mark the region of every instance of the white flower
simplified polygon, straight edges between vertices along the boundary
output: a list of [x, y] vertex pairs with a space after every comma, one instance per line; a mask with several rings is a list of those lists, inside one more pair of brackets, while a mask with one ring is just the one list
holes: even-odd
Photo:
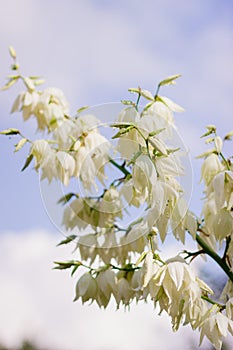
[[122, 110], [117, 117], [116, 124], [120, 122], [121, 123], [133, 123], [137, 122], [140, 118], [140, 116], [139, 114], [134, 107], [127, 107]]
[[33, 142], [31, 149], [31, 153], [35, 158], [35, 168], [36, 170], [43, 165], [43, 164], [48, 156], [49, 157], [52, 151], [47, 141], [45, 140], [37, 140]]
[[158, 265], [157, 266], [153, 257], [153, 253], [150, 251], [146, 254], [145, 263], [144, 262], [145, 270], [143, 287], [146, 287], [159, 268]]
[[120, 194], [115, 187], [111, 186], [108, 190], [105, 191], [103, 198], [100, 202], [99, 211], [106, 214], [111, 214], [114, 216], [122, 216], [122, 207], [123, 209], [121, 198], [120, 199]]
[[123, 277], [121, 278], [119, 278], [116, 285], [116, 293], [115, 297], [118, 308], [121, 301], [123, 305], [128, 306], [131, 300], [134, 295], [134, 293], [127, 278]]
[[127, 204], [132, 205], [138, 208], [149, 198], [148, 195], [148, 191], [147, 187], [141, 188], [141, 190], [137, 190], [139, 189], [135, 188], [134, 183], [132, 179], [131, 179], [126, 182], [125, 180], [120, 190], [120, 195], [123, 197]]
[[201, 323], [199, 327], [200, 331], [200, 345], [205, 335], [208, 338], [211, 343], [215, 346], [216, 350], [221, 350], [223, 338], [227, 336], [228, 330], [233, 336], [233, 321], [231, 320], [226, 316], [219, 312], [218, 306], [214, 305], [203, 317], [203, 321]]
[[157, 180], [157, 175], [156, 171], [155, 166], [151, 160], [147, 155], [141, 154], [136, 160], [136, 161], [133, 167], [132, 176], [134, 187], [139, 191], [143, 191], [144, 188], [148, 188], [148, 192], [150, 193], [152, 189]]
[[226, 314], [229, 319], [233, 320], [233, 297], [229, 299], [226, 304]]
[[104, 308], [107, 306], [110, 300], [112, 294], [116, 295], [116, 276], [114, 272], [110, 269], [105, 269], [107, 270], [100, 271], [97, 276], [96, 280], [98, 287], [98, 293], [96, 297], [96, 300], [99, 306], [104, 306]]
[[57, 121], [64, 119], [64, 116], [69, 112], [68, 104], [62, 91], [56, 88], [48, 88], [41, 92], [34, 91], [27, 91], [20, 94], [15, 101], [12, 108], [12, 112], [22, 110], [24, 120], [27, 120], [32, 114], [36, 117], [39, 130], [44, 130], [48, 128], [50, 130], [57, 126]]
[[174, 153], [173, 153], [166, 157], [157, 157], [155, 160], [156, 169], [157, 169], [159, 176], [163, 177], [161, 178], [165, 178], [168, 176], [179, 176], [184, 175], [184, 170], [181, 164], [180, 158], [179, 158], [178, 154]]
[[216, 205], [213, 192], [208, 197], [204, 203], [202, 213], [204, 217], [206, 226], [209, 228], [209, 231], [211, 234], [212, 230], [214, 217], [217, 212]]
[[47, 128], [50, 130], [57, 126], [57, 122], [63, 120], [65, 115], [69, 113], [68, 103], [63, 93], [60, 89], [54, 88], [47, 88], [41, 93], [37, 104], [34, 113], [37, 119], [39, 130], [43, 130]]
[[42, 179], [47, 178], [50, 182], [53, 178], [58, 179], [66, 185], [68, 185], [71, 177], [73, 176], [75, 168], [75, 162], [72, 156], [66, 152], [62, 151], [57, 152], [51, 148], [47, 141], [43, 140], [36, 140], [33, 144], [31, 148], [31, 153], [35, 159], [35, 168], [37, 171], [40, 167], [42, 170]]
[[172, 213], [171, 220], [171, 225], [173, 232], [174, 236], [178, 239], [180, 239], [184, 244], [185, 240], [185, 218], [188, 208], [188, 206], [185, 200], [182, 197], [177, 200]]
[[84, 235], [79, 237], [77, 245], [77, 248], [79, 248], [80, 256], [81, 254], [81, 259], [85, 261], [90, 260], [90, 264], [92, 264], [95, 260], [98, 253], [98, 246], [97, 235], [95, 234], [86, 234]]
[[202, 165], [201, 172], [201, 180], [202, 178], [207, 186], [208, 186], [215, 176], [216, 175], [222, 171], [224, 170], [224, 168], [216, 154], [211, 154], [205, 159]]
[[81, 298], [83, 303], [84, 303], [87, 301], [92, 300], [92, 301], [96, 299], [97, 289], [98, 289], [96, 279], [95, 280], [89, 272], [87, 272], [81, 276], [76, 285], [76, 295], [74, 301], [79, 300], [77, 299]]
[[59, 150], [56, 154], [57, 164], [57, 177], [65, 184], [63, 185], [68, 185], [71, 177], [73, 176], [75, 168], [75, 163], [74, 159], [71, 155], [66, 152], [60, 151]]
[[194, 215], [194, 214], [189, 211], [187, 211], [187, 212], [184, 219], [184, 225], [186, 230], [192, 235], [193, 239], [197, 238], [196, 237], [197, 229], [197, 220]]
[[[121, 153], [122, 157], [128, 160], [132, 158], [135, 153], [139, 151], [139, 144], [144, 145], [144, 140], [135, 128], [132, 128], [127, 132], [121, 135], [119, 138], [117, 146], [117, 150]], [[137, 122], [141, 119], [139, 114], [134, 107], [127, 107], [129, 108], [124, 108], [120, 113], [117, 118], [116, 125], [120, 123], [121, 124], [126, 126], [133, 125], [137, 126]]]
[[228, 210], [224, 209], [220, 209], [214, 216], [213, 219], [213, 225], [212, 230], [213, 228], [213, 233], [215, 236], [217, 240], [222, 240], [233, 233], [233, 218], [231, 214]]
[[76, 227], [80, 229], [85, 228], [89, 225], [88, 221], [90, 214], [87, 210], [87, 208], [85, 205], [85, 203], [82, 198], [78, 198], [70, 202], [69, 202], [63, 213], [63, 222], [62, 222], [66, 229], [73, 229]]
[[201, 289], [210, 290], [203, 282], [197, 279], [190, 267], [186, 264], [184, 260], [179, 257], [167, 261], [167, 264], [159, 268], [154, 276], [151, 280], [149, 285], [151, 297], [159, 303], [161, 311], [164, 310], [171, 316], [174, 329], [178, 329], [180, 323], [183, 317], [186, 313], [191, 314], [189, 309], [194, 307], [196, 300], [201, 299]]
[[76, 151], [74, 157], [76, 164], [74, 173], [76, 177], [80, 177], [85, 188], [91, 190], [95, 186], [96, 188], [95, 179], [98, 178], [103, 184], [105, 177], [104, 168], [106, 164], [109, 160], [110, 144], [105, 137], [99, 134], [98, 130], [92, 130], [85, 136], [81, 142], [77, 141], [79, 145], [75, 145]]
[[217, 210], [227, 207], [228, 210], [232, 210], [231, 209], [233, 205], [233, 172], [231, 171], [226, 171], [218, 174], [213, 178], [212, 184], [210, 190], [213, 190]]
[[214, 139], [214, 142], [216, 150], [218, 154], [221, 153], [223, 144], [222, 138], [220, 136], [216, 136]]
[[34, 114], [35, 114], [36, 107], [38, 103], [40, 94], [36, 91], [25, 91], [18, 95], [16, 99], [13, 104], [11, 112], [13, 113], [18, 111], [22, 110], [23, 118], [25, 120], [29, 119], [30, 116]]

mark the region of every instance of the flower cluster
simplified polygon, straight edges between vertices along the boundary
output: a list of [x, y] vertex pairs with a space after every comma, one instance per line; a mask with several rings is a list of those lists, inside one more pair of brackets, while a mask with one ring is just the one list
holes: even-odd
[[[219, 241], [220, 245], [225, 240], [232, 241], [233, 235], [233, 170], [232, 164], [224, 157], [222, 152], [223, 142], [222, 138], [216, 135], [216, 127], [212, 125], [207, 127], [208, 132], [204, 135], [214, 134], [214, 136], [207, 139], [207, 143], [214, 142], [214, 148], [200, 156], [205, 156], [201, 171], [201, 177], [205, 185], [205, 199], [203, 207], [203, 213], [204, 223], [201, 228], [201, 234], [211, 245], [213, 249], [216, 249], [216, 245]], [[228, 249], [228, 257], [232, 259], [232, 249]]]
[[48, 129], [51, 130], [64, 119], [66, 115], [69, 111], [68, 103], [63, 93], [60, 89], [54, 88], [48, 88], [43, 91], [36, 91], [33, 82], [30, 78], [23, 78], [28, 90], [18, 95], [12, 107], [12, 113], [18, 111], [22, 111], [22, 113], [24, 120], [28, 120], [31, 116], [35, 117], [37, 121], [38, 129], [43, 131]]
[[[36, 86], [41, 83], [38, 77], [25, 77], [20, 74], [14, 49], [10, 47], [10, 54], [14, 61], [13, 69], [17, 73], [10, 77], [3, 90], [7, 89], [19, 80], [23, 81], [27, 89], [16, 98], [11, 112], [21, 112], [25, 121], [32, 117], [36, 118], [38, 131], [43, 133], [47, 136], [33, 141], [27, 138], [18, 129], [7, 129], [0, 133], [6, 135], [19, 135], [20, 139], [14, 148], [17, 152], [26, 144], [30, 145], [27, 159], [22, 170], [26, 169], [33, 159], [35, 171], [41, 170], [41, 178], [52, 182], [55, 178], [67, 187], [72, 179], [76, 180], [75, 190], [64, 195], [58, 202], [65, 205], [62, 221], [63, 228], [68, 235], [59, 245], [75, 242], [75, 253], [78, 259], [65, 262], [56, 262], [56, 269], [72, 269], [72, 275], [78, 270], [79, 277], [76, 286], [75, 300], [81, 299], [83, 303], [95, 301], [99, 307], [106, 308], [110, 300], [114, 300], [118, 309], [122, 305], [127, 308], [133, 300], [137, 302], [151, 300], [160, 313], [164, 311], [170, 316], [173, 329], [177, 330], [181, 324], [189, 324], [192, 328], [200, 330], [201, 340], [206, 336], [217, 350], [221, 349], [223, 339], [229, 332], [233, 335], [233, 195], [233, 168], [231, 157], [226, 158], [223, 153], [223, 144], [233, 136], [232, 131], [222, 139], [217, 133], [215, 126], [209, 125], [203, 137], [207, 137], [206, 144], [213, 143], [214, 147], [201, 155], [204, 159], [201, 171], [205, 196], [201, 217], [199, 218], [189, 211], [181, 179], [185, 172], [182, 160], [184, 152], [177, 143], [173, 113], [184, 111], [181, 107], [169, 99], [158, 94], [164, 85], [174, 84], [179, 75], [172, 76], [160, 82], [155, 95], [148, 91], [140, 88], [133, 88], [128, 90], [136, 95], [136, 102], [129, 100], [121, 101], [124, 105], [112, 124], [105, 126], [116, 132], [112, 138], [117, 140], [117, 146], [113, 146], [106, 136], [101, 134], [102, 123], [84, 108], [80, 109], [75, 117], [69, 116], [68, 104], [61, 90], [52, 87], [38, 92]], [[190, 266], [191, 261], [199, 255], [211, 257], [227, 276], [228, 280], [218, 300], [211, 289]], [[198, 250], [193, 252], [185, 250], [173, 258], [165, 260], [158, 253], [165, 242], [169, 232], [184, 244], [187, 233], [198, 243]], [[145, 105], [139, 106], [139, 102], [142, 98], [146, 101]], [[220, 256], [219, 249], [223, 251]]]

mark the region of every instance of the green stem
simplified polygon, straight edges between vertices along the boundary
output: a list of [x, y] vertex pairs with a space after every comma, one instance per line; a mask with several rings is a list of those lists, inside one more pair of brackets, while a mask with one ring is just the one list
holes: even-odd
[[213, 305], [216, 305], [222, 310], [226, 308], [226, 306], [218, 303], [211, 299], [207, 296], [204, 295], [201, 297], [202, 299], [207, 301]]
[[127, 271], [125, 272], [134, 271], [139, 269], [142, 267], [137, 266], [139, 267], [132, 267], [130, 264], [124, 267], [119, 267], [112, 264], [108, 265], [113, 269], [115, 269], [121, 271]]
[[122, 165], [120, 165], [117, 163], [112, 159], [109, 160], [111, 164], [112, 164], [121, 171], [127, 176], [127, 175], [131, 175], [129, 171]]
[[229, 235], [226, 239], [226, 244], [224, 254], [222, 258], [222, 260], [226, 261], [227, 257], [227, 254], [229, 246], [231, 241], [231, 237]]
[[155, 101], [156, 99], [156, 98], [158, 95], [160, 89], [160, 85], [158, 85], [156, 91], [155, 95], [154, 96]]
[[204, 252], [212, 258], [224, 271], [232, 282], [233, 282], [233, 273], [229, 267], [221, 257], [211, 248], [208, 245], [197, 233], [196, 236], [196, 240], [201, 247], [203, 248]]
[[136, 111], [138, 111], [138, 106], [141, 96], [141, 94], [138, 94], [138, 97], [136, 103]]
[[230, 166], [227, 160], [221, 152], [219, 154], [222, 159], [224, 162], [227, 168], [227, 170], [231, 170], [230, 167]]

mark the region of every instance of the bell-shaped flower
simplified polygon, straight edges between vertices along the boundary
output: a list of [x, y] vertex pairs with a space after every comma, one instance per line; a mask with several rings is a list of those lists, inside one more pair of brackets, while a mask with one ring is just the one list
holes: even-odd
[[116, 281], [116, 276], [114, 272], [110, 269], [105, 269], [107, 270], [100, 271], [97, 276], [96, 280], [98, 287], [98, 293], [97, 298], [96, 300], [99, 306], [104, 306], [104, 308], [107, 306], [110, 300], [112, 293], [115, 297], [116, 293], [117, 286]]
[[134, 292], [131, 287], [129, 282], [126, 277], [122, 277], [117, 280], [116, 289], [116, 293], [115, 298], [117, 305], [118, 309], [121, 302], [122, 302], [123, 305], [127, 306], [131, 303], [130, 302], [134, 295]]
[[58, 178], [65, 184], [63, 185], [68, 185], [71, 177], [74, 175], [75, 166], [75, 162], [73, 157], [69, 154], [66, 152], [62, 151], [58, 151], [56, 155], [57, 163], [57, 172]]
[[121, 123], [136, 123], [140, 118], [140, 116], [136, 109], [133, 107], [127, 107], [122, 110], [117, 117], [116, 124]]
[[143, 287], [145, 287], [148, 285], [150, 281], [154, 276], [158, 269], [159, 268], [154, 259], [153, 254], [150, 250], [146, 255], [145, 261], [144, 264], [144, 280]]
[[63, 93], [60, 89], [54, 88], [47, 88], [41, 93], [37, 104], [34, 113], [37, 119], [39, 129], [43, 131], [46, 127], [50, 130], [57, 126], [57, 122], [64, 119], [65, 115], [69, 113], [68, 103]]
[[39, 100], [39, 94], [37, 91], [33, 90], [34, 91], [25, 91], [18, 95], [12, 107], [11, 113], [17, 112], [22, 110], [23, 118], [25, 121], [28, 120], [31, 115], [35, 114], [36, 107]]
[[214, 215], [213, 220], [213, 225], [212, 230], [213, 228], [213, 234], [215, 235], [216, 239], [220, 241], [229, 236], [233, 234], [233, 218], [231, 214], [228, 210], [224, 209], [221, 209]]
[[156, 182], [157, 180], [157, 175], [156, 171], [155, 166], [152, 161], [148, 156], [148, 155], [141, 154], [136, 160], [136, 161], [133, 167], [132, 176], [134, 187], [139, 191], [143, 191], [144, 188], [147, 188], [149, 193], [151, 192], [152, 188]]
[[219, 210], [225, 207], [230, 211], [233, 205], [233, 172], [231, 171], [226, 171], [218, 174], [214, 177], [211, 188], [213, 191], [217, 210]]
[[233, 297], [229, 299], [226, 304], [226, 313], [227, 317], [231, 320], [233, 320]]
[[78, 240], [77, 247], [79, 250], [81, 257], [82, 260], [85, 261], [90, 260], [90, 264], [92, 264], [95, 260], [99, 251], [99, 245], [97, 239], [97, 235], [95, 234], [86, 234], [78, 238]]
[[173, 328], [178, 329], [180, 323], [187, 310], [193, 307], [197, 299], [201, 298], [202, 290], [207, 289], [210, 291], [209, 287], [203, 282], [197, 279], [190, 266], [186, 264], [184, 260], [178, 256], [172, 259], [169, 259], [165, 265], [159, 268], [150, 283], [150, 294], [153, 299], [159, 303], [161, 311], [164, 310], [169, 314], [172, 319]]
[[50, 146], [46, 140], [37, 140], [33, 142], [31, 149], [31, 153], [34, 157], [35, 159], [35, 168], [36, 170], [43, 165], [43, 164], [52, 151], [51, 147]]
[[122, 207], [123, 209], [122, 203], [119, 191], [113, 186], [109, 186], [111, 187], [107, 190], [105, 192], [101, 201], [100, 202], [99, 210], [104, 213], [108, 214], [112, 214], [115, 218], [116, 216], [121, 217], [122, 215]]
[[90, 300], [92, 301], [96, 299], [97, 291], [98, 289], [96, 279], [92, 277], [91, 273], [89, 272], [87, 272], [80, 277], [76, 285], [76, 295], [74, 301], [79, 300], [77, 299], [81, 298], [83, 303], [84, 303]]
[[86, 208], [85, 203], [82, 198], [77, 198], [71, 202], [68, 203], [64, 211], [63, 216], [63, 220], [62, 222], [66, 229], [68, 230], [72, 230], [77, 227], [78, 229], [86, 228], [89, 224], [87, 220], [90, 215], [89, 211], [86, 214]]
[[217, 155], [212, 153], [212, 154], [207, 157], [204, 161], [202, 165], [201, 172], [201, 179], [205, 182], [206, 186], [208, 186], [215, 176], [219, 173], [224, 170], [224, 167], [220, 161]]
[[223, 338], [227, 336], [228, 332], [229, 331], [233, 336], [233, 321], [219, 311], [218, 305], [214, 305], [211, 309], [207, 311], [207, 313], [203, 316], [203, 320], [199, 326], [200, 332], [200, 344], [201, 344], [204, 337], [205, 335], [217, 350], [221, 350]]

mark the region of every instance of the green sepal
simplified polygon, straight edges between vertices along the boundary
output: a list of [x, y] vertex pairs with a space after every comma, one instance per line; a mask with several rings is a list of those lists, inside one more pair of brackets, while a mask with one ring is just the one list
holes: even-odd
[[22, 169], [20, 170], [23, 171], [30, 165], [30, 164], [34, 156], [32, 155], [34, 154], [29, 154], [27, 158], [26, 159], [25, 163]]
[[71, 235], [69, 236], [64, 240], [63, 240], [59, 243], [56, 245], [59, 246], [70, 243], [71, 242], [78, 236], [75, 235]]

